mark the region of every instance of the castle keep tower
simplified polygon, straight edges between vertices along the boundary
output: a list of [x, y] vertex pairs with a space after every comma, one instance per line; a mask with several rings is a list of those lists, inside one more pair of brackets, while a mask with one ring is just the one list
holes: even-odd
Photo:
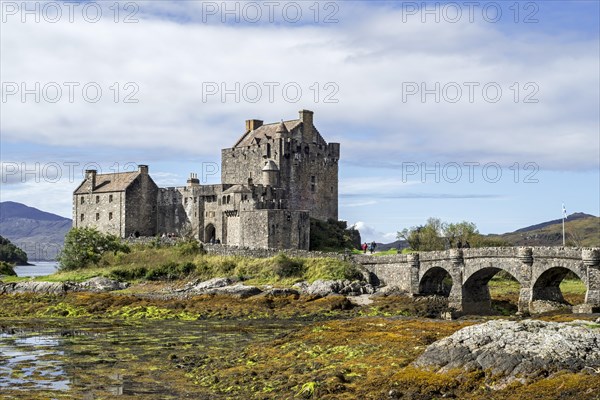
[[[275, 179], [273, 168], [278, 168], [278, 186], [285, 191], [289, 209], [308, 210], [311, 217], [324, 220], [338, 218], [338, 163], [340, 155], [340, 143], [327, 143], [314, 125], [313, 112], [308, 110], [300, 110], [298, 119], [266, 124], [258, 120], [246, 120], [246, 131], [233, 147], [222, 151], [222, 183], [242, 183], [252, 179], [255, 183], [259, 182], [265, 185], [277, 186], [265, 182], [265, 179]], [[265, 167], [273, 173], [266, 174]]]
[[168, 234], [191, 234], [204, 243], [217, 243], [255, 248], [309, 248], [310, 218], [325, 220], [338, 218], [338, 164], [340, 149], [339, 143], [327, 143], [314, 125], [312, 110], [300, 110], [298, 119], [267, 124], [255, 119], [247, 120], [244, 133], [231, 148], [222, 150], [222, 184], [201, 185], [197, 175], [192, 172], [185, 187], [158, 188], [149, 175], [147, 166], [140, 164], [138, 172], [101, 175], [87, 170], [85, 179], [74, 193], [74, 226], [94, 226], [101, 230], [124, 237], [132, 235], [149, 236]]

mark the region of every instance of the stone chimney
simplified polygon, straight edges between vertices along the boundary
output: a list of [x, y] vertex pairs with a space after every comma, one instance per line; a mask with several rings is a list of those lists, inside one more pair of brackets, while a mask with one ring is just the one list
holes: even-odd
[[197, 173], [190, 173], [190, 176], [187, 181], [187, 185], [190, 186], [199, 186], [200, 181], [199, 181]]
[[263, 121], [261, 120], [252, 119], [250, 120], [246, 120], [246, 132], [249, 132], [254, 130], [257, 129], [263, 125]]
[[92, 191], [95, 189], [96, 185], [96, 180], [97, 170], [86, 170], [85, 173], [85, 177], [88, 182], [89, 182], [90, 186], [90, 191]]
[[314, 135], [313, 130], [314, 127], [313, 122], [313, 111], [305, 110], [304, 109], [299, 111], [299, 118], [303, 124], [303, 142], [308, 143], [312, 143], [314, 139]]
[[139, 173], [144, 174], [142, 175], [147, 175], [148, 173], [148, 166], [146, 165], [138, 165], [138, 169]]

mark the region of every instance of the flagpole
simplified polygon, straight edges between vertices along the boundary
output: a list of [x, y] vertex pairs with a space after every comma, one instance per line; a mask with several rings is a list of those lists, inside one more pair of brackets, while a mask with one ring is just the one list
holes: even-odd
[[562, 223], [562, 229], [563, 243], [563, 247], [565, 247], [565, 218], [563, 214]]
[[563, 242], [563, 246], [564, 248], [566, 244], [565, 235], [565, 220], [567, 216], [566, 209], [563, 201], [562, 208], [562, 232]]

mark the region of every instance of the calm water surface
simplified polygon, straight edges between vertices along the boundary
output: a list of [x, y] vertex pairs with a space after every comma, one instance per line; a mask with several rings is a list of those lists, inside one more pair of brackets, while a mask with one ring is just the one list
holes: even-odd
[[14, 269], [19, 277], [32, 277], [43, 276], [52, 274], [56, 271], [58, 267], [58, 263], [54, 261], [36, 261], [38, 262], [31, 262], [36, 264], [35, 265], [25, 266], [16, 266]]
[[206, 399], [218, 398], [209, 390], [194, 383], [176, 364], [190, 356], [204, 355], [210, 358], [219, 356], [224, 351], [242, 351], [245, 346], [256, 341], [271, 340], [280, 334], [289, 332], [302, 326], [303, 322], [277, 321], [144, 321], [126, 323], [117, 321], [105, 322], [71, 322], [72, 327], [62, 326], [66, 323], [55, 320], [39, 320], [34, 322], [12, 321], [0, 321], [0, 391], [11, 398], [22, 399], [74, 398], [97, 399], [115, 396], [149, 399], [178, 399], [183, 398]]

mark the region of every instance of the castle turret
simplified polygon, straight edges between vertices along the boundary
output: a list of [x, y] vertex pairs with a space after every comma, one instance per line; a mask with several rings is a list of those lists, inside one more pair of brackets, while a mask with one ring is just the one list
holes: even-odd
[[279, 183], [279, 169], [275, 162], [269, 159], [265, 164], [265, 165], [262, 169], [262, 180], [264, 185], [269, 186], [278, 187]]

